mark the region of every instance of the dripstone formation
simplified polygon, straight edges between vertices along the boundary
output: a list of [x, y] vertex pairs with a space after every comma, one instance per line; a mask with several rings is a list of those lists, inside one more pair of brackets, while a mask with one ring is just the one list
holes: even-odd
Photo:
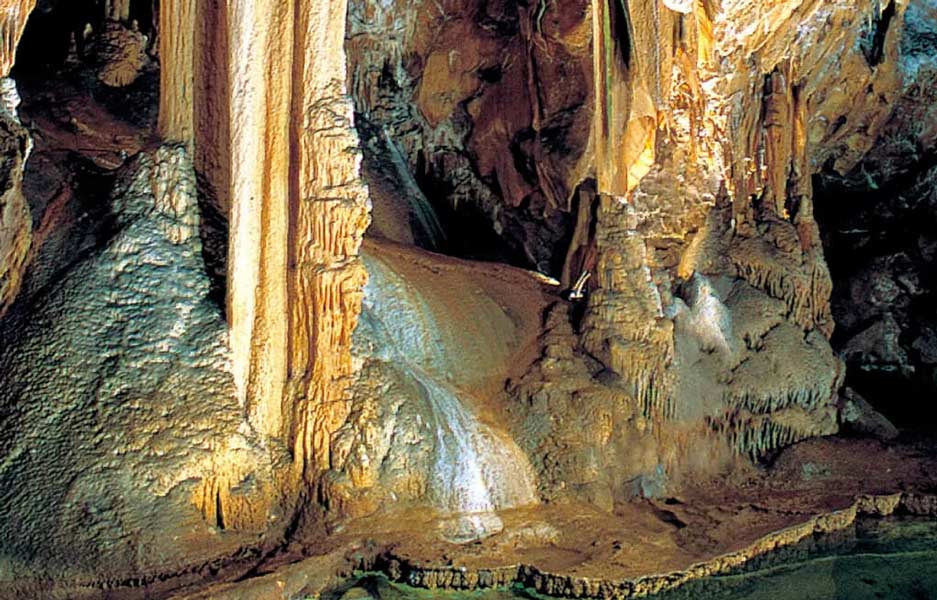
[[[427, 519], [413, 534], [427, 553], [477, 540], [555, 540], [559, 534], [545, 515], [573, 506], [619, 517], [640, 502], [673, 501], [702, 481], [743, 477], [793, 444], [848, 429], [887, 438], [934, 410], [918, 401], [937, 389], [937, 325], [933, 313], [934, 202], [937, 5], [930, 0], [530, 0], [131, 0], [111, 1], [0, 0], [0, 595], [104, 597], [109, 587], [147, 595], [274, 570], [294, 557], [336, 551], [361, 525]], [[881, 391], [899, 384], [907, 399], [891, 405]]]

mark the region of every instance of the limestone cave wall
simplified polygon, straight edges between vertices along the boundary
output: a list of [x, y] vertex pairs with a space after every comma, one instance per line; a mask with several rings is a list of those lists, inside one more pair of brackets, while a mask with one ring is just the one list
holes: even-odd
[[[575, 500], [609, 511], [635, 497], [659, 497], [696, 478], [748, 468], [797, 441], [836, 433], [866, 397], [899, 380], [911, 398], [933, 392], [937, 359], [933, 264], [936, 6], [932, 0], [580, 0], [160, 0], [0, 0], [0, 582], [19, 592], [128, 587], [169, 590], [204, 578], [245, 575], [258, 558], [341, 530], [346, 522], [405, 507], [432, 511], [446, 540], [459, 544], [501, 531], [500, 510]], [[876, 400], [877, 409], [912, 422], [922, 408]]]

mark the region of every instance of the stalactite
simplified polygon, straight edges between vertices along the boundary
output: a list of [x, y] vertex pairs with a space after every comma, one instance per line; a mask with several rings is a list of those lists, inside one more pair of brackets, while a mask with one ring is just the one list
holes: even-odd
[[[606, 0], [593, 3], [595, 109], [593, 141], [598, 189], [600, 193], [623, 196], [633, 189], [654, 162], [658, 110], [663, 89], [668, 87], [671, 49], [667, 39], [661, 36], [662, 26], [658, 11], [657, 0], [632, 3], [621, 0]], [[661, 57], [668, 58], [663, 66]]]
[[118, 22], [127, 22], [130, 17], [131, 0], [105, 0], [105, 18]]
[[[359, 176], [360, 153], [345, 85], [345, 1], [256, 3], [248, 0], [235, 0], [229, 3], [171, 0], [163, 4], [161, 48], [163, 67], [159, 130], [164, 139], [194, 145], [195, 164], [210, 199], [229, 219], [227, 310], [232, 371], [239, 400], [252, 430], [292, 452], [293, 468], [279, 477], [292, 496], [329, 467], [331, 436], [347, 417], [345, 388], [352, 372], [350, 348], [366, 276], [357, 254], [368, 221], [369, 199]], [[237, 463], [220, 461], [214, 482], [208, 481], [194, 499], [209, 519], [253, 523], [260, 508], [255, 499], [230, 499], [215, 492], [236, 480]]]
[[747, 240], [737, 244], [730, 252], [730, 257], [740, 277], [772, 297], [782, 300], [788, 305], [790, 319], [805, 329], [821, 328], [825, 332], [831, 323], [830, 302], [832, 291], [832, 282], [828, 268], [821, 255], [812, 253], [790, 256], [778, 251], [761, 240]]
[[0, 77], [8, 77], [15, 59], [16, 49], [28, 18], [36, 3], [36, 0], [0, 0]]
[[753, 414], [747, 411], [743, 411], [721, 418], [710, 418], [710, 426], [717, 435], [725, 438], [736, 453], [756, 460], [761, 458], [770, 451], [813, 437], [830, 434], [836, 432], [836, 420], [833, 410], [822, 410], [812, 411], [795, 406], [775, 411], [771, 414]]

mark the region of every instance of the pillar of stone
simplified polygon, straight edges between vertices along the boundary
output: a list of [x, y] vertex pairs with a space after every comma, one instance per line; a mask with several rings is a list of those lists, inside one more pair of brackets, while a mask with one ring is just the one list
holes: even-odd
[[352, 372], [350, 348], [366, 277], [357, 254], [368, 220], [369, 200], [359, 174], [361, 157], [346, 88], [345, 34], [346, 0], [257, 2], [252, 0], [167, 0], [162, 7], [163, 97], [161, 101], [160, 133], [167, 140], [194, 143], [195, 163], [204, 186], [229, 222], [226, 311], [229, 324], [232, 368], [237, 391], [252, 429], [292, 450], [296, 475], [311, 480], [328, 466], [330, 437], [348, 415], [344, 389]]
[[159, 35], [159, 47], [161, 59], [160, 84], [161, 88], [158, 127], [158, 131], [161, 138], [168, 141], [190, 144], [194, 141], [194, 112], [196, 4], [197, 0], [162, 0], [160, 10]]

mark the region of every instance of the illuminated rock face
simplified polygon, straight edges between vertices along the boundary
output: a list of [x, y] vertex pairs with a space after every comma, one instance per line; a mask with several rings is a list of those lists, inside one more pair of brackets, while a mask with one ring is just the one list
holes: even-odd
[[511, 333], [518, 330], [490, 293], [469, 283], [458, 283], [446, 276], [457, 292], [475, 299], [462, 307], [463, 318], [478, 322], [490, 331], [478, 332], [458, 327], [459, 318], [448, 312], [449, 298], [417, 275], [420, 268], [396, 272], [400, 262], [382, 260], [379, 254], [364, 259], [370, 277], [364, 293], [362, 321], [356, 334], [360, 352], [374, 381], [362, 382], [362, 386], [392, 382], [411, 391], [389, 400], [358, 397], [358, 410], [376, 401], [378, 414], [358, 414], [338, 433], [338, 466], [345, 472], [353, 488], [378, 494], [395, 489], [399, 501], [427, 501], [444, 515], [456, 515], [441, 524], [445, 538], [462, 543], [501, 531], [497, 510], [536, 504], [536, 485], [529, 460], [511, 436], [488, 415], [479, 415], [483, 408], [471, 382], [486, 377], [485, 365], [496, 361], [476, 353], [490, 353], [506, 360], [510, 355]]
[[[826, 168], [845, 176], [866, 156], [880, 156], [903, 144], [927, 143], [929, 127], [921, 124], [913, 142], [894, 132], [907, 128], [896, 110], [911, 89], [927, 89], [911, 39], [928, 2], [878, 3], [792, 1], [767, 4], [742, 1], [533, 3], [527, 8], [501, 3], [465, 2], [442, 7], [442, 15], [400, 2], [351, 1], [348, 50], [357, 112], [402, 155], [419, 179], [446, 193], [450, 204], [474, 204], [503, 240], [527, 257], [519, 262], [553, 272], [568, 286], [584, 271], [590, 271], [588, 307], [581, 325], [580, 346], [616, 375], [616, 392], [657, 430], [727, 439], [737, 453], [755, 456], [805, 437], [833, 432], [843, 367], [830, 348], [832, 284], [813, 213], [812, 175]], [[701, 279], [712, 283], [714, 291], [702, 302], [733, 326], [716, 342], [700, 305], [679, 309]], [[513, 227], [517, 207], [538, 208], [538, 229]], [[551, 222], [571, 245], [551, 242]], [[667, 464], [680, 463], [679, 452], [663, 449]]]
[[35, 0], [6, 0], [0, 4], [0, 77], [4, 78], [2, 85], [3, 106], [2, 123], [3, 154], [5, 158], [3, 166], [3, 188], [0, 192], [0, 318], [4, 315], [19, 290], [31, 243], [32, 225], [27, 205], [21, 190], [22, 172], [31, 142], [27, 133], [18, 122], [15, 110], [18, 103], [15, 83], [7, 79], [14, 62], [16, 48], [30, 12], [35, 4]]
[[[166, 147], [138, 156], [118, 177], [108, 204], [114, 219], [101, 245], [2, 324], [0, 403], [5, 433], [0, 450], [5, 458], [0, 474], [3, 483], [3, 589], [11, 590], [23, 576], [24, 594], [37, 593], [28, 583], [35, 572], [54, 573], [61, 581], [172, 571], [217, 553], [198, 541], [213, 539], [227, 546], [211, 528], [225, 525], [254, 531], [267, 525], [267, 515], [214, 514], [215, 510], [248, 505], [269, 481], [257, 442], [238, 429], [242, 418], [234, 397], [221, 312], [207, 300], [207, 282], [201, 260], [193, 170], [184, 149]], [[217, 464], [228, 462], [242, 469], [230, 487], [249, 479], [253, 491], [241, 487], [242, 502], [225, 487], [211, 497], [211, 520], [203, 519], [191, 501], [201, 481], [213, 481]]]
[[[115, 166], [101, 243], [9, 314], [31, 259], [31, 216], [20, 185], [30, 141], [13, 113], [15, 87], [5, 79], [0, 122], [0, 410], [0, 507], [28, 507], [0, 523], [4, 572], [103, 577], [178, 572], [253, 544], [258, 553], [322, 506], [338, 519], [403, 504], [439, 510], [444, 538], [474, 540], [502, 527], [496, 511], [574, 495], [605, 508], [633, 495], [658, 496], [681, 475], [708, 472], [835, 429], [843, 366], [832, 350], [831, 280], [814, 215], [813, 174], [859, 186], [906, 175], [897, 164], [937, 140], [930, 0], [903, 0], [881, 5], [845, 0], [577, 0], [568, 2], [349, 0], [163, 0], [159, 12], [159, 122]], [[445, 250], [486, 228], [500, 246], [494, 256], [556, 275], [566, 287], [588, 272], [584, 301], [572, 306], [528, 274], [498, 266], [467, 264], [375, 241], [362, 261], [361, 247], [372, 197], [379, 202], [375, 234]], [[95, 78], [109, 88], [132, 88], [146, 69], [147, 40], [131, 25], [135, 1], [104, 2]], [[199, 233], [207, 212], [225, 221], [224, 308], [211, 304]], [[894, 361], [902, 362], [901, 324], [894, 315], [853, 336], [849, 357], [865, 361], [880, 338]], [[32, 2], [0, 2], [0, 75], [7, 75]], [[933, 331], [919, 331], [912, 342], [923, 360], [937, 363]]]

